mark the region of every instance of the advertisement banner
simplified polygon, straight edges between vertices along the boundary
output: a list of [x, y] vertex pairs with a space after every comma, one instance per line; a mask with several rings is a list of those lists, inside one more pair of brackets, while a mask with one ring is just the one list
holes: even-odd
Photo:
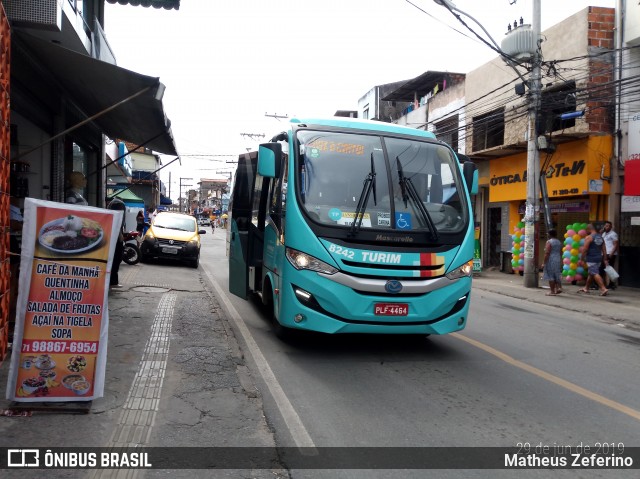
[[103, 395], [107, 345], [108, 321], [108, 284], [122, 212], [84, 206], [77, 206], [27, 198], [25, 202], [18, 299], [14, 340], [6, 394], [7, 399], [20, 402], [39, 402], [90, 401]]
[[474, 246], [473, 269], [473, 273], [480, 273], [482, 270], [481, 254], [480, 237], [480, 226], [476, 226], [474, 230]]
[[627, 153], [627, 157], [624, 162], [629, 161], [640, 160], [640, 112], [629, 113], [628, 120]]
[[[603, 158], [609, 158], [612, 147], [612, 136], [600, 136], [558, 145], [557, 149], [542, 173], [546, 179], [547, 189], [549, 198], [561, 199], [567, 197], [594, 194], [608, 195], [610, 191], [609, 182], [603, 180], [603, 176], [609, 176], [609, 169], [608, 162], [603, 162]], [[527, 168], [527, 153], [521, 153], [493, 159], [489, 162], [489, 188], [490, 202], [525, 200], [527, 196], [528, 173]]]

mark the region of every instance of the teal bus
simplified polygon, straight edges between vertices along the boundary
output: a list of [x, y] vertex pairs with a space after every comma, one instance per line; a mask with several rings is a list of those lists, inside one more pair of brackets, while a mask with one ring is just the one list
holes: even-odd
[[230, 292], [242, 298], [257, 294], [272, 316], [276, 333], [281, 336], [298, 329], [329, 333], [443, 334], [464, 329], [469, 308], [474, 250], [474, 224], [472, 220], [471, 195], [477, 192], [478, 175], [475, 163], [461, 160], [448, 145], [436, 139], [433, 133], [388, 123], [335, 117], [331, 119], [291, 119], [288, 128], [254, 151], [239, 155], [229, 208], [228, 247]]

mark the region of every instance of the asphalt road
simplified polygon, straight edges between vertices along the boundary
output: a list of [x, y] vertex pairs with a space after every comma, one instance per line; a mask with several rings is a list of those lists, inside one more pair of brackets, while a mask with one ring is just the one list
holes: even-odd
[[[468, 446], [568, 445], [614, 443], [640, 447], [640, 399], [637, 368], [640, 334], [599, 322], [582, 313], [520, 301], [494, 293], [474, 290], [469, 325], [462, 333], [439, 337], [415, 338], [400, 336], [336, 336], [306, 335], [288, 344], [277, 339], [256, 304], [228, 294], [224, 230], [204, 237], [201, 264], [236, 335], [262, 395], [267, 420], [274, 430], [278, 446], [354, 447], [361, 446], [413, 447]], [[459, 477], [462, 471], [373, 471], [299, 471], [292, 471], [292, 477]], [[550, 470], [508, 471], [466, 470], [463, 477], [550, 477]], [[553, 477], [638, 477], [636, 471], [553, 471]]]

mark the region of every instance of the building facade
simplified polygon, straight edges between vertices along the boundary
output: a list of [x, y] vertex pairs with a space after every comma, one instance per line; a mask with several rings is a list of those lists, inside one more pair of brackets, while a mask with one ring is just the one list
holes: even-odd
[[[63, 202], [70, 177], [80, 173], [86, 177], [87, 183], [80, 193], [93, 206], [105, 206], [107, 168], [121, 159], [114, 145], [116, 139], [127, 140], [165, 154], [177, 154], [169, 122], [163, 110], [162, 97], [165, 87], [158, 79], [118, 67], [103, 31], [105, 0], [1, 0], [0, 5], [6, 15], [2, 19], [2, 80], [7, 102], [2, 111], [8, 133], [0, 138], [0, 150], [7, 148], [6, 168], [0, 169], [0, 183], [8, 183], [9, 187], [2, 190], [11, 192], [0, 205], [0, 217], [9, 217], [9, 202], [18, 210], [22, 209], [26, 197]], [[0, 308], [0, 362], [6, 352], [2, 345], [6, 345], [9, 333], [7, 325], [14, 315], [10, 306]], [[3, 297], [16, 288], [16, 274], [7, 276], [7, 271], [1, 270], [0, 277]], [[20, 252], [7, 248], [0, 250], [0, 261], [4, 263]], [[178, 8], [179, 2], [166, 0], [165, 8]], [[9, 227], [4, 237], [10, 237]], [[19, 231], [10, 231], [19, 237]]]
[[[640, 286], [640, 274], [625, 268], [640, 261], [640, 169], [635, 170], [632, 160], [640, 158], [640, 125], [639, 99], [632, 85], [639, 73], [640, 11], [638, 6], [621, 0], [619, 12], [612, 8], [588, 7], [541, 33], [542, 88], [536, 123], [536, 147], [540, 155], [541, 174], [546, 182], [546, 198], [539, 211], [537, 257], [542, 259], [547, 223], [564, 235], [566, 226], [576, 223], [594, 223], [598, 225], [609, 219], [620, 233], [621, 285]], [[527, 193], [528, 116], [532, 100], [524, 83], [527, 63], [519, 67], [520, 77], [499, 57], [467, 73], [427, 72], [398, 86], [379, 98], [383, 102], [394, 102], [398, 115], [392, 122], [432, 131], [456, 151], [472, 159], [479, 167], [481, 189], [475, 200], [475, 219], [480, 231], [482, 263], [484, 267], [495, 267], [511, 273], [511, 251], [514, 228], [523, 219]], [[359, 113], [363, 101], [371, 105], [372, 90], [359, 100]], [[639, 185], [632, 190], [624, 188], [630, 184]], [[620, 32], [620, 39], [615, 38], [614, 32]]]
[[[606, 8], [588, 7], [542, 33], [542, 89], [536, 124], [537, 135], [536, 144], [540, 157], [541, 176], [546, 180], [549, 218], [541, 207], [536, 256], [542, 259], [547, 223], [552, 225], [563, 235], [567, 226], [576, 222], [601, 224], [606, 220], [614, 220], [619, 207], [612, 170], [615, 161], [613, 143], [615, 100], [614, 75], [614, 40], [615, 10]], [[465, 153], [480, 165], [481, 189], [477, 203], [480, 207], [476, 213], [481, 224], [483, 266], [494, 266], [510, 271], [511, 236], [517, 224], [522, 221], [527, 194], [527, 179], [528, 111], [531, 102], [526, 91], [517, 91], [514, 72], [499, 58], [467, 73], [466, 88], [467, 118]]]
[[394, 101], [383, 101], [382, 98], [392, 91], [406, 82], [405, 80], [376, 86], [372, 88], [358, 100], [357, 118], [390, 122], [394, 121], [400, 116], [399, 105], [396, 105]]
[[622, 11], [617, 11], [616, 25], [622, 25], [617, 42], [618, 52], [615, 72], [618, 85], [616, 112], [616, 133], [616, 151], [618, 159], [616, 163], [620, 188], [622, 192], [618, 232], [620, 237], [621, 257], [625, 259], [619, 263], [622, 283], [640, 287], [640, 276], [637, 272], [637, 266], [640, 262], [640, 100], [635, 87], [640, 76], [640, 3], [625, 1]]

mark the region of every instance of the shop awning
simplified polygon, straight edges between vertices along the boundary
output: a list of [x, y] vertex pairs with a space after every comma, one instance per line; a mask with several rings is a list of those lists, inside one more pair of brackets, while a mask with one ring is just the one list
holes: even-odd
[[167, 197], [162, 194], [160, 194], [160, 204], [163, 205], [172, 205], [173, 203], [171, 199]]
[[136, 205], [139, 204], [144, 205], [144, 200], [128, 189], [123, 190], [115, 192], [107, 198], [111, 199], [117, 197], [122, 200], [126, 204], [132, 204]]
[[450, 75], [461, 75], [463, 74], [438, 71], [428, 71], [408, 81], [392, 91], [382, 98], [383, 101], [402, 101], [411, 102], [418, 98], [424, 96], [434, 89], [434, 87], [440, 83]]
[[180, 6], [180, 0], [107, 0], [107, 2], [113, 4], [117, 3], [123, 5], [129, 4], [135, 6], [139, 6], [147, 7], [151, 6], [155, 8], [163, 8], [169, 10], [174, 9], [178, 10]]
[[[147, 76], [95, 59], [33, 36], [20, 32], [15, 34], [34, 54], [47, 69], [51, 71], [73, 102], [89, 117], [97, 115], [93, 121], [109, 138], [126, 140], [157, 152], [172, 155], [178, 155], [172, 134], [169, 120], [164, 113], [162, 97], [165, 88], [158, 78]], [[119, 103], [123, 102], [112, 110], [98, 114]]]

